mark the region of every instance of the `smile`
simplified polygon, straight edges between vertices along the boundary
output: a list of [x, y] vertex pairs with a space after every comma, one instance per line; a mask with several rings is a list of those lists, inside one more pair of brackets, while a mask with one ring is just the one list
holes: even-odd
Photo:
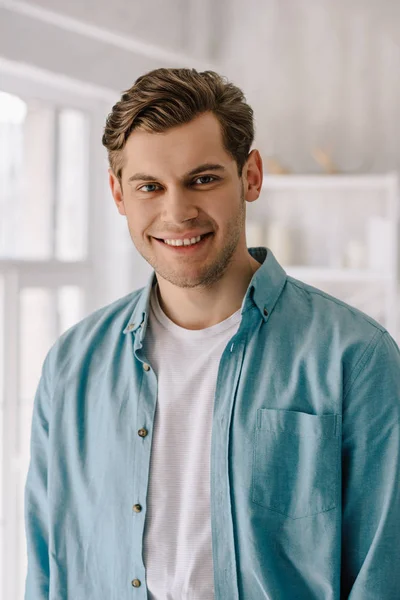
[[189, 253], [197, 251], [206, 245], [208, 240], [213, 235], [212, 231], [203, 237], [200, 241], [189, 245], [182, 245], [176, 246], [165, 242], [157, 238], [153, 238], [160, 244], [169, 249], [178, 253]]

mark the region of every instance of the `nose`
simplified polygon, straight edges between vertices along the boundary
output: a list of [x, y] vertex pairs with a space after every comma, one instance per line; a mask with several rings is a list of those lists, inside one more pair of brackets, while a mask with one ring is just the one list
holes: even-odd
[[183, 190], [179, 188], [168, 189], [163, 196], [163, 205], [161, 218], [164, 222], [173, 223], [177, 223], [196, 218], [199, 212], [193, 201], [193, 195], [187, 190]]

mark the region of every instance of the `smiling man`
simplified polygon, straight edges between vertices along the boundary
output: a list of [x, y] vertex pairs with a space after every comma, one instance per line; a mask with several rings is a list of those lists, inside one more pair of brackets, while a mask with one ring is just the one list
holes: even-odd
[[240, 89], [217, 74], [186, 69], [158, 69], [140, 77], [113, 108], [107, 120], [102, 142], [108, 150], [110, 187], [118, 212], [125, 217], [134, 246], [153, 269], [148, 284], [90, 315], [62, 335], [46, 356], [34, 404], [30, 463], [25, 490], [25, 513], [28, 559], [25, 600], [345, 600], [380, 600], [400, 597], [400, 350], [390, 334], [372, 318], [322, 291], [288, 276], [268, 247], [247, 248], [245, 233], [246, 203], [258, 200], [264, 176], [260, 153], [251, 147], [254, 139], [253, 114]]

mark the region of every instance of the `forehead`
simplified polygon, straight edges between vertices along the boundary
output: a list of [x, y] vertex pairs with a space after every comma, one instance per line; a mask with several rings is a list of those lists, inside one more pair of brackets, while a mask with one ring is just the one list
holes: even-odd
[[124, 150], [124, 157], [125, 171], [127, 175], [133, 170], [161, 174], [169, 172], [183, 173], [199, 164], [208, 162], [213, 163], [218, 162], [230, 169], [235, 162], [223, 147], [222, 134], [219, 122], [213, 113], [207, 113], [197, 117], [190, 122], [170, 129], [161, 133], [156, 133], [134, 130], [127, 140]]

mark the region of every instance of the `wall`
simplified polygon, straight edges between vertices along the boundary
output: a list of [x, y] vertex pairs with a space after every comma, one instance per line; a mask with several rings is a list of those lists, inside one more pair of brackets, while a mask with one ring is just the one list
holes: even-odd
[[29, 64], [103, 87], [120, 91], [129, 87], [139, 75], [154, 68], [165, 66], [189, 66], [203, 68], [211, 64], [211, 54], [216, 52], [219, 37], [215, 33], [218, 21], [218, 3], [211, 5], [211, 0], [205, 0], [201, 4], [196, 0], [170, 0], [166, 3], [161, 0], [152, 0], [128, 2], [124, 0], [94, 0], [65, 2], [61, 0], [0, 0], [0, 57]]
[[343, 171], [383, 172], [400, 168], [400, 138], [398, 131], [400, 112], [400, 3], [395, 0], [370, 1], [318, 0], [248, 0], [245, 4], [238, 0], [226, 0], [227, 16], [220, 59], [222, 70], [245, 90], [248, 100], [255, 110], [257, 131], [257, 145], [265, 156], [276, 155], [292, 170], [299, 173], [319, 172], [320, 168], [311, 155], [312, 149], [318, 146], [326, 147]]

